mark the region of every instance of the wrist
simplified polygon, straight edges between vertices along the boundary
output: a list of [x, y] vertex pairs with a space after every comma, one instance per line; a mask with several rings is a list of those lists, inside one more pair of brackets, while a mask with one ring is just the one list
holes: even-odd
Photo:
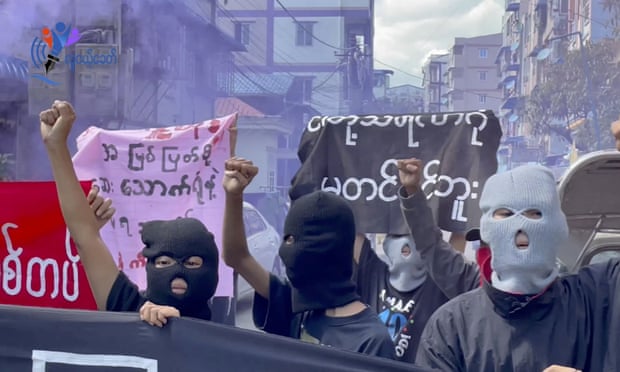
[[404, 189], [407, 195], [407, 196], [411, 196], [419, 192], [419, 186], [405, 186]]

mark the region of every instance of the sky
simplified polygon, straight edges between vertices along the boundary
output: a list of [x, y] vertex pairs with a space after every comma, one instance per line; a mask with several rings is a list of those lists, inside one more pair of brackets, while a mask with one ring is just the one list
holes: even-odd
[[[501, 32], [505, 0], [375, 0], [375, 30], [374, 45], [375, 69], [390, 69], [395, 72], [391, 80], [391, 87], [405, 84], [422, 85], [421, 79], [409, 75], [421, 76], [422, 64], [430, 53], [450, 50], [455, 37], [470, 37]], [[377, 61], [385, 63], [404, 71], [405, 73], [381, 64]]]

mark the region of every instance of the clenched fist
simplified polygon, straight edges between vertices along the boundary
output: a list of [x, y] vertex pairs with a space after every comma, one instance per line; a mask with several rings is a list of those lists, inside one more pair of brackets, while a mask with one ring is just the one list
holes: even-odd
[[51, 108], [40, 113], [40, 127], [42, 139], [46, 145], [66, 144], [67, 139], [76, 118], [74, 110], [70, 103], [63, 101], [55, 101]]
[[420, 190], [421, 178], [421, 174], [423, 165], [421, 160], [414, 158], [409, 159], [397, 160], [397, 167], [399, 171], [399, 175], [400, 181], [403, 187], [407, 193], [407, 195], [412, 195]]
[[237, 157], [233, 157], [225, 162], [225, 171], [223, 179], [223, 187], [228, 194], [237, 195], [241, 195], [247, 186], [258, 173], [258, 167], [254, 166], [251, 161]]

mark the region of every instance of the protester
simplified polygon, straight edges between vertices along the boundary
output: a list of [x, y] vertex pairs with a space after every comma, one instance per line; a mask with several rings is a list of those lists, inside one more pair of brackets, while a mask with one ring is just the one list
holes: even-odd
[[358, 235], [356, 239], [355, 260], [357, 264], [355, 275], [358, 291], [362, 301], [369, 304], [379, 315], [379, 319], [387, 326], [395, 348], [396, 359], [402, 361], [413, 363], [421, 334], [428, 319], [436, 309], [448, 300], [429, 275], [425, 263], [415, 248], [415, 244], [411, 236], [387, 235], [383, 242], [383, 249], [387, 259], [387, 263], [380, 259], [371, 246], [369, 240], [362, 235]]
[[[476, 286], [477, 266], [465, 265], [455, 259], [442, 265], [445, 272], [452, 270], [471, 280], [452, 289], [463, 294], [445, 304], [432, 315], [423, 333], [415, 364], [447, 371], [461, 371], [518, 370], [541, 371], [552, 364], [590, 371], [618, 370], [620, 363], [617, 353], [612, 354], [607, 351], [617, 350], [620, 331], [616, 318], [620, 308], [620, 261], [616, 260], [583, 268], [576, 274], [559, 277], [556, 262], [557, 250], [568, 241], [568, 228], [566, 219], [561, 209], [554, 176], [547, 168], [529, 164], [487, 179], [480, 200], [482, 212], [480, 232], [482, 240], [490, 244], [492, 277], [484, 279], [482, 287], [463, 293], [464, 289]], [[416, 158], [399, 162], [403, 211], [410, 218], [412, 208], [423, 205], [424, 195], [420, 192], [421, 164]], [[429, 252], [431, 239], [416, 240], [416, 244], [424, 252]], [[427, 267], [440, 266], [437, 262], [431, 262]], [[437, 256], [427, 255], [431, 261]]]
[[620, 119], [612, 123], [611, 128], [612, 133], [615, 139], [616, 148], [619, 152], [620, 150]]
[[267, 272], [250, 254], [245, 236], [242, 212], [243, 192], [258, 172], [258, 168], [250, 161], [233, 157], [226, 162], [223, 185], [226, 192], [226, 202], [223, 233], [223, 257], [226, 263], [243, 277], [255, 290], [253, 313], [255, 325], [266, 332], [371, 355], [394, 358], [394, 346], [384, 325], [379, 321], [375, 312], [359, 300], [352, 278], [355, 229], [353, 213], [345, 200], [334, 194], [320, 191], [310, 193], [294, 200], [284, 222], [284, 240], [278, 252], [286, 268], [287, 281], [282, 281], [274, 275]]
[[[211, 313], [208, 302], [215, 292], [218, 281], [218, 252], [213, 236], [199, 220], [186, 218], [169, 221], [150, 221], [143, 224], [141, 235], [145, 246], [142, 253], [147, 259], [147, 287], [144, 296], [117, 266], [106, 245], [101, 238], [99, 231], [104, 221], [96, 217], [82, 191], [75, 172], [67, 144], [67, 139], [76, 118], [74, 111], [68, 102], [55, 101], [51, 108], [40, 113], [41, 133], [52, 167], [63, 217], [77, 248], [99, 310], [118, 311], [138, 311], [143, 304], [142, 318], [155, 325], [163, 325], [166, 317], [181, 315], [210, 320]], [[155, 306], [147, 301], [167, 306]], [[110, 202], [105, 200], [107, 208]]]

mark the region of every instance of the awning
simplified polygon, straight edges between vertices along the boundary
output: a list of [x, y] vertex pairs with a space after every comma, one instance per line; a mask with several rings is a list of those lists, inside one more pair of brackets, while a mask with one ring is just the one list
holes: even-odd
[[12, 57], [4, 55], [0, 55], [0, 79], [13, 80], [22, 82], [28, 84], [28, 74], [29, 74], [27, 61]]
[[502, 110], [511, 110], [515, 108], [516, 107], [519, 100], [518, 97], [511, 97], [504, 101], [504, 102], [502, 106], [501, 107]]
[[254, 107], [244, 102], [238, 98], [234, 97], [230, 97], [226, 98], [217, 98], [215, 102], [215, 117], [222, 117], [236, 112], [242, 117], [265, 118], [266, 115]]
[[500, 62], [501, 57], [502, 59], [503, 54], [509, 50], [510, 50], [510, 47], [508, 46], [502, 46], [499, 50], [497, 55], [496, 57], [495, 64], [499, 64]]
[[233, 82], [230, 94], [233, 96], [285, 96], [289, 91], [294, 81], [294, 77], [288, 74], [282, 73], [253, 73], [241, 71], [233, 73]]

